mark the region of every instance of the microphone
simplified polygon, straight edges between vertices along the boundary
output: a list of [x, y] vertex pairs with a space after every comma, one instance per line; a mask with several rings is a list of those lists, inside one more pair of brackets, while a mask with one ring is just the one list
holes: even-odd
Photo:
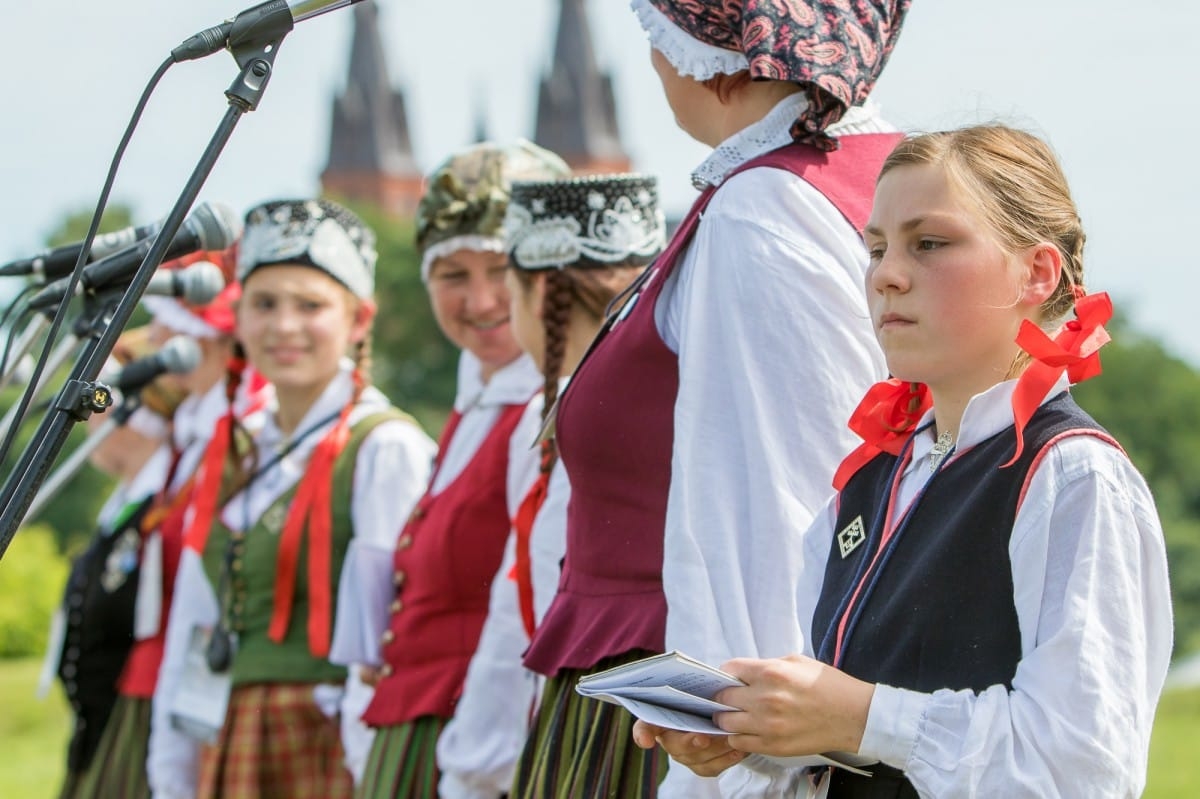
[[[15, 260], [0, 266], [0, 277], [34, 275], [48, 281], [68, 275], [73, 271], [83, 244], [82, 240], [50, 249], [29, 258]], [[117, 231], [96, 236], [86, 264], [90, 263], [128, 247], [143, 239], [155, 235], [161, 227], [162, 220], [139, 227], [130, 227]]]
[[[165, 253], [164, 259], [171, 259], [199, 250], [209, 251], [226, 249], [236, 242], [241, 233], [241, 218], [227, 205], [206, 202], [198, 205], [186, 219]], [[77, 293], [96, 292], [125, 285], [132, 279], [154, 243], [154, 239], [145, 239], [132, 246], [101, 259], [85, 267], [77, 284]], [[52, 282], [31, 298], [29, 308], [36, 310], [56, 306], [64, 299], [70, 278], [66, 277]]]
[[177, 335], [168, 340], [158, 352], [131, 362], [115, 378], [113, 387], [125, 395], [139, 391], [159, 376], [167, 373], [178, 374], [190, 372], [198, 367], [202, 356], [199, 344], [192, 337]]
[[196, 34], [171, 51], [174, 63], [205, 57], [225, 48], [233, 41], [246, 41], [261, 37], [269, 38], [288, 33], [295, 24], [319, 15], [361, 1], [357, 0], [293, 0], [289, 3], [284, 0], [270, 0], [240, 12], [235, 18]]
[[142, 296], [166, 296], [178, 298], [191, 305], [199, 306], [206, 305], [216, 298], [225, 287], [225, 277], [219, 266], [207, 261], [199, 261], [181, 269], [158, 270], [148, 283]]

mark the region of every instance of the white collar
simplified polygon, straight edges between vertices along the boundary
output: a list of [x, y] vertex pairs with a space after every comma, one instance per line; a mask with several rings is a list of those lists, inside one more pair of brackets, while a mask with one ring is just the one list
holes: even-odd
[[[964, 411], [954, 445], [957, 451], [962, 451], [981, 442], [1014, 424], [1011, 400], [1018, 381], [1014, 379], [999, 383], [971, 398]], [[914, 436], [912, 455], [913, 464], [923, 460], [933, 447], [936, 437], [933, 424], [934, 414], [930, 409], [922, 417], [918, 425], [919, 432]], [[1063, 374], [1042, 399], [1043, 404], [1069, 388], [1069, 379]]]
[[[297, 449], [304, 453], [321, 438], [319, 432], [332, 426], [338, 413], [351, 399], [354, 389], [352, 378], [353, 362], [348, 359], [342, 359], [337, 373], [295, 428], [295, 433], [306, 433], [305, 440]], [[277, 451], [291, 440], [291, 436], [283, 433], [278, 426], [276, 413], [263, 414], [261, 430], [256, 437], [259, 448], [263, 451]], [[389, 404], [385, 396], [374, 387], [368, 387], [363, 391], [351, 417], [351, 423], [368, 413], [387, 408]]]
[[480, 361], [468, 351], [462, 351], [459, 362], [457, 387], [454, 409], [461, 414], [477, 406], [494, 406], [526, 403], [543, 384], [543, 379], [537, 367], [526, 353], [495, 372], [486, 384], [482, 381]]
[[[698, 191], [710, 186], [720, 186], [730, 173], [754, 158], [792, 143], [791, 131], [792, 125], [807, 106], [807, 100], [803, 93], [795, 93], [784, 98], [760, 120], [737, 132], [717, 146], [711, 154], [691, 173], [692, 182]], [[881, 119], [877, 105], [868, 101], [862, 105], [852, 107], [827, 131], [831, 136], [894, 132], [895, 128]]]
[[217, 422], [228, 410], [228, 403], [226, 397], [226, 387], [224, 381], [219, 380], [209, 390], [202, 394], [191, 394], [180, 403], [173, 416], [173, 441], [177, 449], [182, 450], [198, 441], [206, 441], [211, 437]]

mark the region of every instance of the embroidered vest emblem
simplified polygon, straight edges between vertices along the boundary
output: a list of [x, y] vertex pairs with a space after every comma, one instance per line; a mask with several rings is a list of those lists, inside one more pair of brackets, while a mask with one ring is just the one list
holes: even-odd
[[859, 515], [837, 535], [840, 554], [843, 560], [865, 541], [866, 535], [861, 515]]

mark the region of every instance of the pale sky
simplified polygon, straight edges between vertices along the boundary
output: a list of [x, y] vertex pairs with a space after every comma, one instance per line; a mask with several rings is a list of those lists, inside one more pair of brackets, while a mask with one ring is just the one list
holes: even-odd
[[[1189, 0], [1146, 0], [1136, 5], [1110, 0], [914, 0], [904, 31], [874, 97], [890, 120], [906, 130], [930, 130], [998, 119], [1045, 135], [1061, 156], [1087, 231], [1086, 280], [1091, 291], [1107, 290], [1140, 328], [1164, 340], [1170, 349], [1200, 367], [1200, 316], [1191, 307], [1200, 290], [1200, 264], [1183, 233], [1196, 223], [1200, 162], [1194, 144], [1200, 119], [1194, 84], [1200, 76], [1188, 36], [1200, 27], [1200, 4]], [[0, 134], [0, 262], [34, 253], [65, 212], [93, 206], [122, 130], [146, 81], [172, 46], [247, 7], [231, 0], [70, 0], [65, 2], [9, 3], [5, 11], [6, 42], [0, 50], [4, 113]], [[532, 135], [538, 78], [549, 68], [559, 0], [379, 0], [393, 80], [406, 92], [416, 157], [424, 170], [473, 137], [477, 106], [486, 105], [489, 135], [499, 140]], [[328, 146], [330, 101], [344, 83], [352, 12], [347, 8], [304, 22], [283, 42], [262, 106], [244, 117], [200, 196], [242, 209], [265, 198], [316, 193]], [[168, 71], [134, 139], [114, 190], [114, 200], [133, 206], [138, 224], [167, 213], [226, 108], [223, 93], [238, 72], [230, 55], [222, 53]], [[588, 0], [600, 64], [614, 74], [623, 141], [638, 170], [656, 175], [667, 210], [682, 213], [693, 196], [687, 174], [708, 152], [676, 128], [648, 59], [648, 44], [625, 0]]]

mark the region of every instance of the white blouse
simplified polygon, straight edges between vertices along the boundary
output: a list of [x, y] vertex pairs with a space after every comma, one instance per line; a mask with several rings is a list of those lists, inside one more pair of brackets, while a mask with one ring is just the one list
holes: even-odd
[[[1034, 472], [1014, 524], [1009, 551], [1022, 654], [1010, 690], [999, 684], [982, 692], [941, 690], [923, 693], [877, 684], [860, 752], [904, 771], [921, 796], [1050, 796], [1094, 799], [1141, 796], [1153, 718], [1167, 670], [1172, 644], [1172, 616], [1164, 541], [1153, 499], [1144, 480], [1123, 452], [1091, 436], [1073, 436], [1054, 444]], [[836, 507], [832, 501], [804, 537], [805, 566], [798, 582], [798, 618], [806, 628], [815, 608], [836, 523]], [[1011, 425], [1012, 380], [973, 397], [962, 418], [958, 447], [964, 450]], [[788, 797], [805, 795], [807, 780], [794, 773], [777, 772], [771, 777], [739, 767], [722, 784], [742, 783], [730, 796]], [[934, 441], [931, 427], [915, 438], [912, 459], [903, 476], [897, 503], [905, 508], [932, 474], [925, 466]], [[1050, 398], [1067, 387], [1064, 379], [1048, 394]], [[746, 762], [763, 769], [758, 758]]]
[[[511, 788], [515, 767], [528, 733], [531, 715], [540, 696], [541, 678], [522, 666], [522, 656], [529, 643], [521, 615], [516, 582], [509, 577], [515, 561], [515, 535], [510, 535], [501, 565], [493, 581], [488, 614], [475, 655], [471, 661], [461, 697], [452, 718], [438, 739], [437, 756], [441, 777], [439, 788], [440, 799], [496, 799]], [[557, 591], [561, 561], [566, 547], [566, 509], [570, 488], [562, 461], [558, 461], [551, 473], [547, 496], [536, 518], [529, 537], [536, 621], [540, 622]], [[539, 474], [540, 449], [537, 440], [541, 427], [542, 396], [532, 399], [511, 438], [509, 479], [507, 496], [509, 516], [513, 518]], [[559, 384], [560, 395], [569, 379], [564, 377]]]
[[[805, 563], [799, 546], [788, 546], [788, 536], [806, 528], [832, 492], [831, 479], [839, 462], [857, 443], [845, 423], [868, 387], [886, 372], [871, 326], [863, 289], [868, 256], [859, 234], [824, 196], [802, 179], [780, 169], [756, 168], [724, 180], [727, 174], [750, 159], [789, 143], [788, 129], [804, 99], [793, 94], [760, 121], [721, 144], [695, 174], [706, 182], [720, 184], [681, 262], [672, 273], [655, 309], [658, 328], [667, 346], [679, 355], [679, 391], [675, 406], [674, 448], [666, 518], [663, 579], [668, 607], [665, 646], [717, 665], [734, 656], [780, 656], [802, 648], [795, 602], [768, 586], [794, 586]], [[694, 797], [715, 790], [711, 780], [706, 788], [686, 769], [674, 768], [660, 788], [661, 798]], [[858, 109], [851, 117], [855, 132], [890, 131], [871, 111]]]

